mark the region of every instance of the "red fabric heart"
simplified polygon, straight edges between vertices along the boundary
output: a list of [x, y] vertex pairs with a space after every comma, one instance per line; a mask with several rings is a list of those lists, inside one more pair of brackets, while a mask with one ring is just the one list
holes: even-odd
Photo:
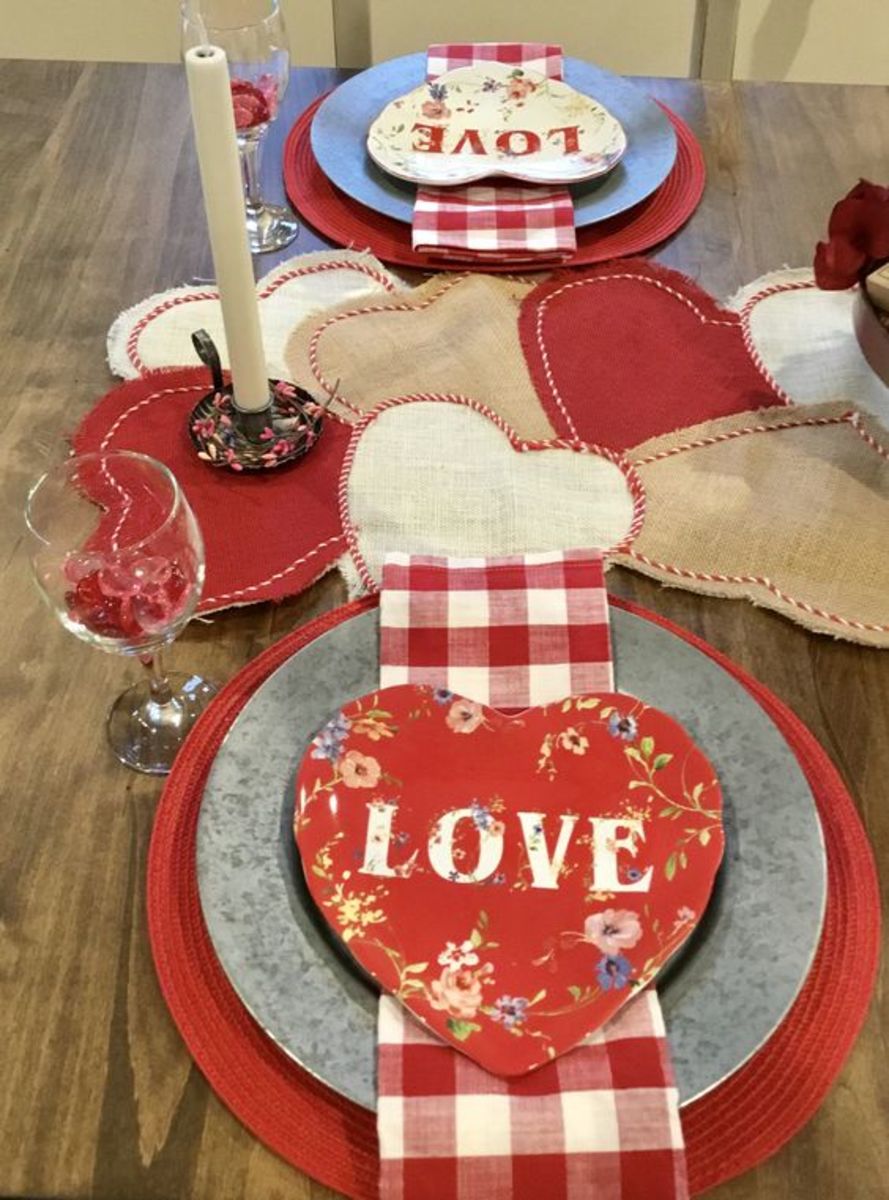
[[578, 438], [621, 451], [651, 437], [721, 416], [786, 402], [767, 381], [747, 348], [739, 315], [720, 308], [713, 298], [678, 273], [636, 258], [622, 263], [550, 278], [525, 296], [520, 313], [520, 337], [534, 385], [552, 423], [561, 435]]
[[258, 475], [237, 474], [220, 468], [212, 468], [198, 460], [188, 434], [190, 411], [209, 387], [205, 368], [166, 372], [154, 372], [116, 388], [104, 396], [83, 421], [73, 440], [78, 454], [108, 449], [138, 451], [157, 459], [172, 469], [196, 515], [206, 546], [206, 577], [199, 611], [206, 612], [297, 593], [323, 574], [346, 548], [337, 505], [337, 485], [352, 428], [328, 417], [320, 440], [305, 457], [293, 465]]
[[511, 717], [443, 691], [403, 684], [353, 701], [317, 735], [299, 767], [294, 830], [309, 887], [322, 914], [359, 963], [428, 1027], [496, 1075], [523, 1074], [567, 1051], [613, 1016], [686, 940], [706, 906], [723, 848], [721, 792], [712, 765], [673, 719], [625, 694], [576, 697]]

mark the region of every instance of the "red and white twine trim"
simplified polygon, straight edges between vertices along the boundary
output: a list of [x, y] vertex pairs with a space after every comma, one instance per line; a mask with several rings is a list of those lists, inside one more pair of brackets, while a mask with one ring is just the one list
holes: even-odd
[[468, 277], [468, 273], [464, 272], [447, 278], [437, 290], [418, 303], [412, 303], [408, 300], [397, 304], [381, 303], [353, 308], [334, 315], [325, 320], [313, 331], [308, 350], [308, 356], [310, 368], [316, 380], [328, 395], [333, 395], [333, 400], [340, 403], [358, 417], [364, 417], [366, 412], [358, 407], [338, 392], [334, 395], [335, 385], [325, 377], [319, 361], [319, 346], [321, 338], [327, 330], [340, 322], [361, 316], [393, 312], [420, 312], [430, 307], [457, 284]]
[[206, 393], [206, 384], [201, 384], [164, 388], [152, 393], [133, 404], [119, 415], [109, 428], [100, 444], [100, 450], [104, 451], [110, 448], [111, 442], [118, 432], [123, 423], [131, 416], [142, 408], [159, 399], [172, 395], [192, 393], [196, 395]]
[[[315, 547], [280, 570], [253, 584], [211, 597], [202, 597], [198, 609], [201, 614], [245, 596], [252, 596], [288, 575], [331, 545], [346, 541], [344, 534], [340, 533], [318, 543]], [[205, 383], [159, 389], [131, 405], [118, 416], [109, 428], [100, 444], [100, 451], [111, 449], [111, 443], [127, 419], [142, 408], [165, 397], [188, 394], [201, 395], [207, 391]]]
[[688, 441], [648, 456], [632, 460], [633, 467], [637, 467], [656, 462], [689, 450], [698, 449], [729, 441], [749, 434], [780, 431], [804, 427], [819, 427], [849, 424], [869, 446], [882, 457], [889, 459], [889, 452], [863, 424], [863, 415], [853, 408], [835, 416], [806, 416], [802, 410], [794, 405], [794, 410], [801, 415], [794, 418], [785, 418], [762, 422], [702, 438]]
[[[856, 410], [850, 409], [836, 416], [822, 417], [800, 415], [797, 419], [786, 418], [765, 422], [687, 442], [632, 461], [633, 467], [645, 466], [687, 451], [704, 448], [751, 434], [782, 431], [795, 428], [832, 426], [848, 424], [874, 452], [889, 462], [889, 451], [867, 428], [862, 414]], [[889, 633], [889, 624], [863, 622], [831, 612], [787, 593], [766, 576], [725, 574], [714, 572], [700, 572], [659, 561], [633, 549], [620, 552], [658, 571], [675, 577], [711, 583], [761, 587], [785, 603], [817, 618], [863, 632]]]
[[338, 534], [318, 543], [314, 548], [295, 560], [286, 567], [270, 575], [259, 583], [203, 599], [201, 603], [201, 611], [207, 611], [210, 606], [214, 606], [240, 598], [253, 595], [268, 586], [286, 577], [299, 567], [304, 564], [329, 547], [346, 541], [344, 534]]
[[577, 437], [578, 433], [556, 383], [544, 336], [544, 319], [548, 305], [562, 294], [576, 288], [616, 280], [637, 282], [654, 287], [667, 294], [687, 307], [702, 324], [728, 327], [741, 330], [740, 318], [734, 314], [728, 314], [726, 319], [711, 318], [689, 297], [660, 279], [634, 272], [610, 272], [566, 283], [540, 300], [537, 305], [535, 329], [539, 352], [552, 398], [561, 413], [572, 436]]
[[[369, 264], [347, 260], [333, 260], [306, 266], [293, 268], [277, 276], [257, 294], [260, 300], [266, 299], [285, 284], [297, 278], [334, 270], [351, 270], [364, 275], [378, 283], [389, 293], [397, 292], [396, 284], [385, 274]], [[198, 301], [219, 300], [218, 289], [209, 289], [205, 291], [174, 295], [156, 305], [136, 323], [127, 338], [126, 351], [128, 359], [141, 376], [149, 372], [139, 353], [138, 345], [142, 334], [149, 324], [163, 314], [180, 305]]]
[[747, 351], [756, 368], [767, 383], [785, 404], [794, 404], [795, 400], [777, 381], [767, 366], [753, 338], [751, 320], [754, 309], [764, 300], [779, 294], [803, 290], [810, 290], [816, 287], [815, 280], [807, 280], [787, 281], [766, 286], [747, 300], [739, 313], [744, 344]]
[[352, 521], [349, 505], [348, 484], [358, 445], [366, 429], [381, 413], [402, 405], [419, 402], [456, 404], [469, 409], [488, 419], [508, 438], [513, 448], [521, 453], [552, 449], [560, 449], [600, 457], [615, 465], [625, 477], [633, 504], [633, 518], [625, 537], [616, 545], [603, 551], [603, 555], [627, 552], [645, 523], [646, 497], [644, 486], [633, 464], [623, 455], [608, 448], [585, 442], [577, 438], [533, 440], [522, 439], [504, 419], [486, 405], [470, 397], [453, 393], [414, 393], [384, 400], [355, 424], [343, 462], [339, 481], [338, 500], [343, 530], [354, 565], [363, 586], [371, 593], [379, 589], [368, 567], [358, 542], [358, 531]]
[[842, 626], [864, 632], [889, 633], [889, 625], [873, 623], [861, 622], [835, 614], [792, 596], [785, 592], [765, 576], [743, 575], [730, 575], [715, 573], [706, 574], [663, 563], [631, 549], [623, 553], [631, 558], [666, 574], [697, 581], [741, 585], [755, 585], [764, 588], [784, 602], [809, 614]]

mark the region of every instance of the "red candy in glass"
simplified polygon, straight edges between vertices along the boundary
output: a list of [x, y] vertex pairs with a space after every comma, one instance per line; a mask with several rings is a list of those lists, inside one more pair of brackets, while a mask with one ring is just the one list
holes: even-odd
[[275, 84], [271, 77], [262, 76], [258, 85], [245, 80], [237, 79], [230, 81], [236, 128], [240, 131], [268, 123], [274, 115]]
[[74, 554], [67, 559], [63, 568], [65, 577], [76, 586], [64, 594], [69, 616], [95, 634], [106, 637], [132, 639], [162, 631], [179, 615], [187, 598], [188, 581], [178, 564], [161, 556], [146, 557], [129, 564], [105, 563], [99, 555]]
[[215, 692], [215, 686], [193, 673], [166, 673], [162, 661], [163, 647], [176, 637], [196, 608], [204, 573], [203, 543], [194, 515], [174, 476], [162, 463], [143, 455], [127, 451], [106, 451], [69, 457], [49, 469], [31, 488], [25, 511], [35, 583], [66, 630], [106, 651], [137, 658], [147, 672], [143, 681], [127, 688], [112, 704], [106, 725], [109, 743], [118, 759], [134, 769], [152, 774], [167, 774], [186, 735]]

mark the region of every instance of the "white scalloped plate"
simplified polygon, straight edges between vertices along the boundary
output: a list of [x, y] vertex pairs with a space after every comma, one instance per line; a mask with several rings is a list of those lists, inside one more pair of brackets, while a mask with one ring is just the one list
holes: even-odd
[[574, 183], [606, 174], [619, 162], [627, 147], [626, 135], [620, 123], [602, 106], [565, 83], [507, 64], [489, 63], [450, 71], [389, 103], [370, 126], [366, 145], [372, 158], [385, 172], [406, 181], [435, 186], [454, 186], [493, 176], [503, 176], [526, 182], [553, 184]]

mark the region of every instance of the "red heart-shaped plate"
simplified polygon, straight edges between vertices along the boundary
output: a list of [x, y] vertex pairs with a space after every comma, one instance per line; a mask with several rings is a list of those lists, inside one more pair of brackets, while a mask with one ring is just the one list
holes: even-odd
[[723, 848], [721, 792], [713, 767], [676, 721], [625, 693], [574, 697], [511, 717], [440, 690], [404, 684], [348, 703], [314, 739], [298, 770], [295, 833], [310, 891], [326, 920], [361, 965], [428, 1027], [496, 1075], [520, 1075], [564, 1053], [615, 1015], [685, 941], [706, 906]]

